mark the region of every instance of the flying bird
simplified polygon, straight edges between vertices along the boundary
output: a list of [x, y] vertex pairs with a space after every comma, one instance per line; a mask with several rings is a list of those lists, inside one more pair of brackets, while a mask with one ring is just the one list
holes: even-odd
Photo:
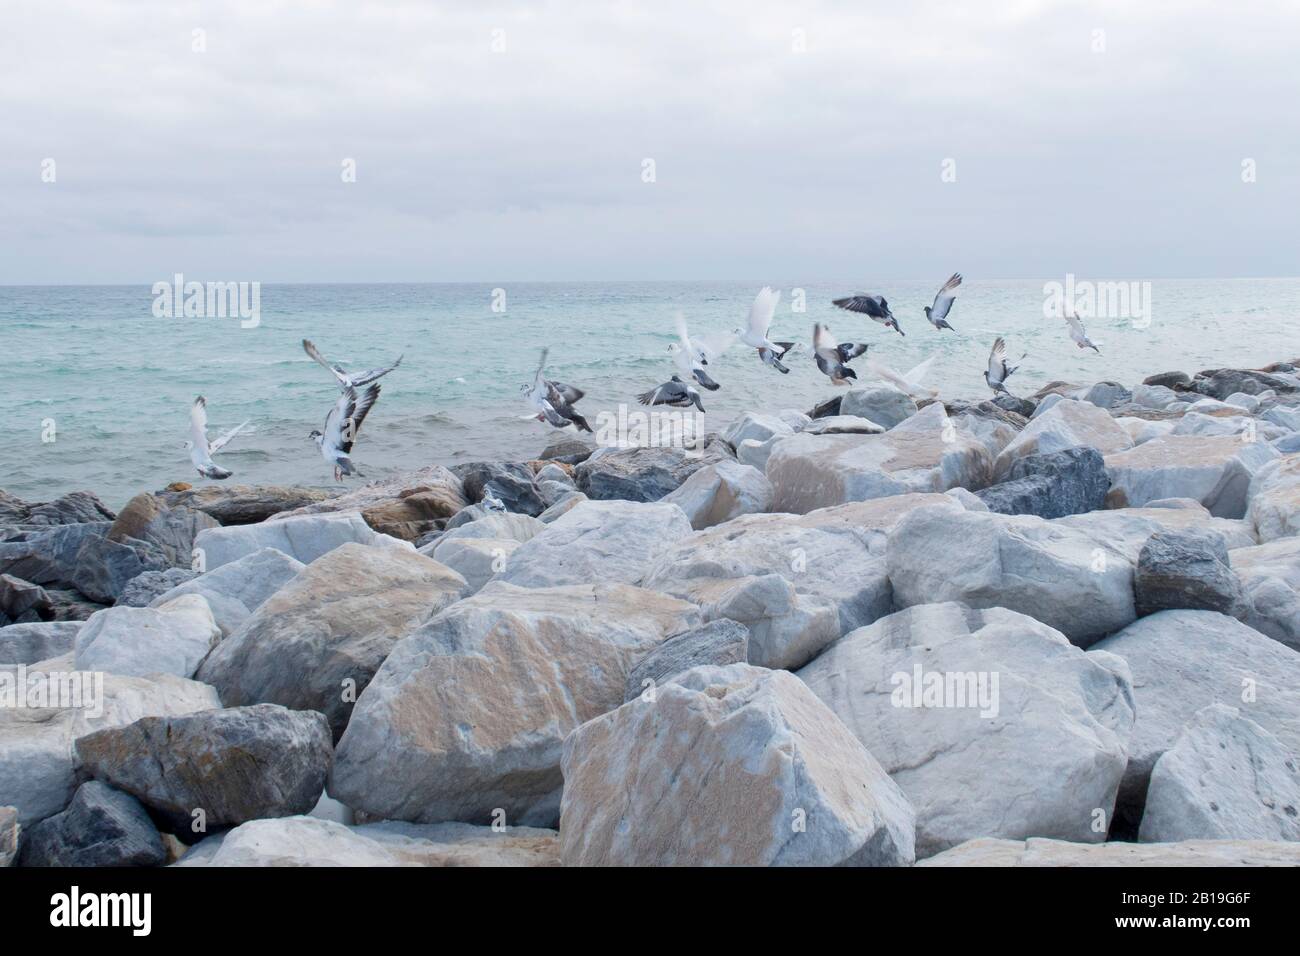
[[1064, 312], [1063, 317], [1068, 325], [1069, 336], [1080, 349], [1092, 348], [1100, 355], [1099, 348], [1087, 335], [1081, 320], [1071, 312]]
[[[1006, 343], [1000, 335], [995, 341], [990, 352], [987, 369], [984, 374], [985, 381], [995, 393], [1011, 394], [1005, 386], [1004, 381], [1019, 369], [1019, 365], [1009, 367], [1006, 360], [1007, 353]], [[1022, 355], [1021, 360], [1026, 356]]]
[[712, 379], [699, 363], [697, 358], [678, 343], [669, 343], [668, 350], [681, 374], [694, 379], [701, 386], [711, 391], [717, 391], [721, 386]]
[[521, 386], [527, 402], [535, 410], [527, 419], [544, 421], [556, 428], [565, 428], [571, 425], [580, 431], [592, 432], [587, 420], [572, 407], [585, 395], [583, 391], [567, 384], [547, 379], [544, 374], [545, 364], [550, 349], [543, 348], [533, 384]]
[[856, 372], [847, 365], [849, 361], [866, 352], [868, 348], [866, 344], [837, 343], [827, 326], [815, 322], [813, 329], [813, 341], [816, 364], [822, 372], [828, 376], [834, 385], [848, 385], [850, 379], [857, 379]]
[[207, 438], [206, 399], [200, 395], [194, 401], [191, 411], [191, 439], [182, 443], [189, 452], [192, 463], [201, 476], [222, 481], [232, 476], [233, 472], [216, 465], [210, 456], [225, 447], [235, 435], [248, 426], [247, 420], [211, 442]]
[[703, 366], [707, 366], [713, 362], [736, 342], [736, 332], [699, 336], [689, 336], [683, 314], [678, 311], [675, 316], [675, 325], [682, 347], [692, 360]]
[[789, 350], [793, 348], [795, 343], [791, 342], [773, 342], [768, 339], [768, 333], [781, 293], [765, 286], [756, 296], [751, 306], [747, 326], [738, 328], [733, 333], [742, 343], [757, 350], [761, 361], [784, 374], [788, 374], [789, 370], [781, 361]]
[[888, 383], [915, 398], [932, 398], [938, 395], [938, 390], [922, 385], [921, 382], [937, 356], [932, 355], [918, 365], [904, 373], [900, 373], [881, 362], [868, 358], [863, 363], [865, 370], [877, 379]]
[[639, 403], [643, 405], [668, 405], [673, 407], [684, 408], [693, 405], [703, 413], [705, 410], [698, 390], [674, 374], [670, 380], [654, 389], [638, 396]]
[[956, 330], [945, 320], [954, 303], [957, 288], [962, 282], [962, 277], [960, 273], [954, 273], [945, 283], [936, 295], [932, 306], [925, 307], [924, 311], [927, 318], [936, 329]]
[[303, 339], [302, 345], [306, 354], [333, 374], [337, 381], [342, 392], [349, 388], [358, 389], [375, 381], [398, 367], [401, 363], [403, 356], [399, 356], [390, 366], [371, 369], [358, 373], [349, 373], [340, 365], [328, 362], [315, 345], [309, 339]]
[[842, 309], [867, 315], [875, 321], [904, 335], [889, 307], [887, 300], [882, 295], [858, 295], [834, 300], [832, 304]]
[[322, 431], [314, 430], [308, 436], [317, 444], [324, 459], [333, 466], [335, 481], [342, 481], [343, 476], [357, 475], [364, 478], [355, 468], [350, 457], [357, 435], [367, 415], [379, 397], [380, 386], [373, 383], [359, 398], [355, 389], [349, 386], [344, 389], [336, 403], [327, 414]]

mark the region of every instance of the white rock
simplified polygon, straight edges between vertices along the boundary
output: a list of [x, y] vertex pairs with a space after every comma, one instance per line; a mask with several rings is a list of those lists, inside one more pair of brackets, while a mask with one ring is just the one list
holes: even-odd
[[110, 607], [92, 614], [77, 634], [74, 664], [78, 669], [134, 676], [164, 673], [184, 678], [192, 677], [199, 664], [222, 636], [205, 598], [196, 594], [184, 594], [158, 607]]
[[399, 545], [404, 543], [372, 530], [357, 512], [313, 514], [254, 524], [204, 529], [195, 537], [195, 548], [201, 555], [203, 569], [210, 571], [267, 547], [274, 548], [305, 564], [347, 542]]
[[573, 491], [557, 499], [544, 511], [537, 518], [545, 524], [550, 524], [579, 505], [589, 500], [585, 493]]
[[1157, 507], [1155, 502], [1143, 508], [1124, 508], [1073, 515], [1053, 520], [1055, 524], [1084, 531], [1102, 543], [1119, 550], [1135, 562], [1143, 545], [1151, 534], [1163, 530], [1202, 532], [1221, 536], [1229, 549], [1252, 546], [1256, 541], [1251, 525], [1241, 519], [1215, 518], [1199, 503], [1184, 498], [1196, 508]]
[[1235, 708], [1215, 703], [1198, 712], [1173, 746], [1158, 759], [1152, 771], [1139, 836], [1142, 842], [1164, 843], [1200, 839], [1273, 840], [1300, 841], [1300, 772], [1295, 755], [1273, 735]]
[[490, 514], [446, 531], [437, 539], [432, 556], [437, 560], [443, 560], [438, 554], [438, 548], [447, 542], [470, 539], [509, 539], [521, 544], [528, 541], [547, 528], [548, 523], [525, 514], [505, 513], [503, 514]]
[[1030, 418], [1033, 419], [1039, 418], [1047, 413], [1053, 407], [1061, 401], [1066, 400], [1065, 396], [1058, 392], [1051, 392], [1041, 398]]
[[80, 621], [53, 621], [9, 625], [0, 629], [0, 665], [32, 664], [36, 662], [68, 653], [73, 650], [76, 636], [84, 623]]
[[1167, 386], [1139, 384], [1133, 387], [1131, 401], [1135, 405], [1156, 409], [1163, 409], [1178, 400], [1176, 392]]
[[1015, 460], [1030, 455], [1050, 453], [1078, 446], [1091, 446], [1104, 455], [1132, 447], [1133, 441], [1129, 434], [1107, 411], [1087, 402], [1066, 399], [1055, 402], [1047, 412], [1035, 415], [1029, 424], [1002, 450], [994, 465], [994, 474], [1005, 475]]
[[1127, 431], [1135, 446], [1170, 434], [1175, 430], [1175, 423], [1171, 421], [1153, 421], [1139, 418], [1125, 417], [1118, 417], [1114, 420]]
[[1300, 866], [1300, 844], [1258, 841], [1193, 841], [1165, 844], [1144, 844], [1124, 842], [1084, 844], [1044, 839], [1030, 839], [1025, 842], [979, 838], [920, 862], [918, 866], [999, 867], [1183, 867]]
[[827, 416], [817, 419], [800, 431], [804, 433], [817, 435], [838, 434], [879, 434], [887, 430], [883, 427], [863, 417], [847, 415]]
[[1261, 418], [1266, 421], [1279, 426], [1288, 432], [1300, 432], [1300, 406], [1293, 406], [1275, 405], [1262, 413]]
[[1202, 414], [1194, 411], [1189, 411], [1173, 425], [1172, 435], [1227, 436], [1243, 441], [1255, 440], [1268, 441], [1282, 435], [1284, 431], [1270, 424], [1258, 421], [1247, 415], [1226, 416]]
[[166, 592], [151, 602], [150, 607], [156, 608], [186, 594], [197, 594], [207, 601], [214, 619], [224, 635], [232, 634], [270, 597], [302, 571], [305, 565], [275, 548], [263, 548], [209, 571]]
[[697, 470], [678, 488], [660, 500], [664, 503], [675, 504], [682, 509], [694, 529], [702, 529], [725, 522], [744, 514], [765, 512], [771, 503], [772, 489], [764, 474], [756, 468], [735, 461], [723, 460]]
[[1107, 497], [1108, 507], [1139, 507], [1152, 500], [1185, 496], [1198, 501], [1218, 517], [1241, 518], [1245, 513], [1248, 489], [1253, 475], [1279, 454], [1264, 442], [1244, 442], [1232, 437], [1171, 436], [1146, 442], [1134, 448], [1106, 455], [1105, 462], [1112, 485]]
[[913, 861], [913, 813], [902, 793], [850, 731], [791, 674], [742, 664], [697, 667], [658, 689], [653, 703], [638, 698], [577, 728], [565, 741], [562, 767], [565, 781], [560, 832], [564, 865], [700, 866], [705, 865], [907, 865]]
[[1291, 454], [1267, 464], [1258, 470], [1250, 484], [1247, 520], [1252, 523], [1261, 543], [1300, 534], [1300, 454]]
[[891, 429], [917, 413], [917, 405], [914, 399], [905, 393], [888, 385], [881, 384], [862, 388], [853, 388], [843, 396], [840, 407], [840, 415], [865, 418], [887, 429]]
[[1236, 406], [1241, 408], [1254, 415], [1259, 406], [1260, 402], [1260, 397], [1240, 392], [1229, 395], [1224, 401], [1226, 404]]
[[760, 470], [765, 470], [767, 461], [778, 440], [786, 436], [776, 435], [764, 441], [749, 439], [744, 440], [737, 447], [737, 460], [743, 464], [747, 464]]
[[466, 595], [475, 593], [488, 583], [494, 576], [508, 568], [510, 556], [522, 545], [518, 540], [505, 538], [462, 537], [445, 540], [440, 539], [432, 550], [433, 557], [462, 576], [467, 583]]
[[1248, 625], [1300, 652], [1300, 535], [1272, 540], [1259, 546], [1235, 548], [1229, 552], [1231, 566], [1241, 580], [1253, 608], [1244, 621]]
[[787, 436], [794, 433], [794, 427], [780, 417], [753, 412], [747, 412], [731, 423], [722, 433], [723, 439], [736, 448], [745, 441], [752, 440], [762, 443], [775, 436]]
[[1134, 719], [1132, 691], [1123, 662], [1111, 655], [1079, 650], [1057, 631], [1022, 614], [1000, 608], [978, 611], [956, 603], [921, 605], [891, 615], [838, 641], [797, 673], [877, 757], [917, 810], [917, 856], [928, 856], [977, 836], [1045, 836], [1084, 841], [1105, 839], [1093, 829], [1096, 810], [1109, 821], [1126, 761], [1125, 743]]

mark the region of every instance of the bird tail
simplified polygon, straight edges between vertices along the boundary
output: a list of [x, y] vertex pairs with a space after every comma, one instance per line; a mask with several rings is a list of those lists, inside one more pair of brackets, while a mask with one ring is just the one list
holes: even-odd
[[789, 368], [782, 363], [777, 357], [773, 356], [772, 363], [773, 367], [783, 374], [789, 374]]
[[591, 427], [584, 417], [570, 409], [570, 419], [577, 428], [581, 431], [592, 432]]
[[796, 343], [792, 342], [774, 342], [773, 344], [779, 347], [782, 350], [774, 356], [778, 359], [782, 359], [791, 349], [795, 347]]
[[856, 379], [859, 378], [854, 370], [846, 365], [843, 365], [841, 371], [842, 377]]
[[715, 391], [719, 389], [720, 385], [701, 369], [694, 370], [694, 377], [701, 386], [711, 391]]
[[208, 477], [217, 480], [224, 480], [229, 478], [233, 475], [232, 471], [213, 465], [208, 469]]
[[945, 319], [939, 321], [938, 327], [941, 329], [948, 329], [953, 331], [957, 331], [948, 323], [949, 322]]

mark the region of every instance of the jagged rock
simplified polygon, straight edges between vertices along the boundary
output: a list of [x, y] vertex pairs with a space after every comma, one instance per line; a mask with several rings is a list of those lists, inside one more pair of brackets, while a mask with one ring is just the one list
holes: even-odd
[[548, 524], [553, 522], [577, 506], [589, 500], [587, 496], [581, 492], [574, 491], [556, 500], [543, 512], [538, 516], [538, 520]]
[[916, 414], [918, 410], [917, 404], [911, 396], [888, 385], [879, 385], [870, 387], [850, 389], [843, 397], [837, 414], [841, 416], [855, 416], [865, 418], [888, 430]]
[[1293, 754], [1300, 750], [1300, 654], [1232, 618], [1211, 611], [1171, 610], [1147, 616], [1095, 645], [1125, 659], [1132, 671], [1137, 717], [1129, 743], [1129, 758], [1117, 806], [1117, 819], [1135, 830], [1141, 817], [1151, 770], [1158, 758], [1172, 746], [1197, 711], [1216, 702], [1240, 708], [1242, 713], [1278, 737]]
[[1249, 443], [1233, 437], [1171, 436], [1149, 441], [1130, 449], [1106, 455], [1106, 467], [1112, 484], [1107, 501], [1111, 508], [1139, 507], [1152, 500], [1177, 497], [1191, 498], [1200, 502], [1217, 517], [1240, 518], [1245, 514], [1251, 478], [1265, 465], [1277, 456], [1277, 452], [1264, 442]]
[[465, 595], [476, 593], [494, 577], [507, 568], [510, 556], [521, 546], [521, 541], [509, 538], [492, 538], [470, 537], [437, 542], [426, 553], [459, 574], [466, 582]]
[[852, 434], [879, 434], [887, 430], [883, 427], [867, 419], [856, 416], [841, 415], [823, 417], [812, 422], [806, 427], [800, 430], [802, 433], [814, 435]]
[[331, 742], [328, 724], [323, 714], [290, 710], [271, 704], [208, 711], [187, 716], [145, 717], [126, 726], [98, 731], [76, 739], [77, 757], [88, 774], [136, 797], [177, 836], [190, 843], [201, 837], [204, 831], [194, 829], [194, 811], [200, 810], [207, 828], [234, 825], [258, 818], [289, 816], [310, 811], [321, 794], [331, 761]]
[[1295, 754], [1264, 728], [1241, 714], [1238, 709], [1215, 703], [1196, 713], [1177, 741], [1154, 763], [1139, 833], [1142, 843], [1165, 843], [1204, 839], [1300, 841], [1300, 771]]
[[204, 512], [225, 526], [259, 523], [279, 514], [321, 503], [339, 496], [339, 492], [295, 486], [206, 485], [201, 487], [188, 487], [178, 490], [165, 490], [157, 495], [170, 507], [183, 507]]
[[772, 495], [771, 485], [761, 471], [737, 461], [723, 460], [707, 466], [695, 472], [679, 487], [664, 497], [661, 501], [679, 506], [686, 515], [693, 528], [697, 530], [726, 522], [740, 515], [767, 511]]
[[1230, 566], [1228, 548], [1220, 535], [1186, 531], [1160, 531], [1151, 536], [1141, 550], [1134, 575], [1134, 591], [1137, 614], [1143, 616], [1163, 610], [1182, 608], [1215, 611], [1244, 620], [1250, 610], [1242, 585]]
[[472, 521], [463, 523], [448, 529], [439, 537], [433, 555], [436, 559], [437, 546], [451, 541], [469, 539], [510, 539], [522, 544], [546, 529], [546, 523], [537, 518], [523, 514], [509, 513], [489, 513]]
[[1152, 534], [1165, 530], [1204, 533], [1221, 537], [1229, 549], [1251, 546], [1256, 543], [1252, 528], [1242, 520], [1213, 517], [1201, 504], [1190, 499], [1181, 499], [1181, 503], [1194, 507], [1169, 507], [1170, 503], [1179, 499], [1166, 499], [1151, 502], [1145, 507], [1096, 511], [1054, 519], [1054, 524], [1083, 531], [1097, 539], [1099, 543], [1115, 548], [1136, 565], [1143, 545]]
[[1125, 744], [1134, 720], [1132, 690], [1124, 663], [1111, 655], [1078, 650], [1057, 631], [1024, 615], [998, 607], [979, 611], [954, 602], [911, 607], [846, 636], [797, 673], [880, 761], [917, 809], [917, 856], [929, 856], [977, 836], [1050, 836], [1091, 842], [1105, 838], [1092, 827], [1097, 809], [1109, 821], [1126, 761]]
[[1031, 455], [1014, 459], [1007, 475], [1007, 480], [975, 492], [991, 511], [1006, 514], [1030, 514], [1049, 519], [1103, 508], [1109, 484], [1103, 457], [1095, 448], [1075, 447], [1047, 454]]
[[296, 576], [306, 565], [275, 548], [262, 548], [172, 588], [154, 599], [149, 605], [156, 608], [186, 594], [200, 595], [205, 599], [223, 636], [230, 636], [268, 598]]
[[1093, 448], [1105, 455], [1132, 447], [1132, 440], [1125, 429], [1121, 426], [1104, 410], [1091, 403], [1062, 399], [1045, 412], [1036, 416], [1002, 451], [995, 462], [994, 469], [996, 475], [1007, 475], [1017, 459], [1032, 455], [1041, 455], [1081, 446]]
[[51, 622], [14, 624], [0, 629], [0, 665], [33, 664], [69, 653], [73, 650], [76, 635], [82, 626], [80, 622]]
[[424, 486], [405, 490], [396, 498], [362, 510], [362, 517], [376, 531], [402, 540], [413, 541], [432, 530], [438, 529], [445, 520], [459, 511], [466, 503], [461, 495], [459, 483], [448, 481], [437, 487]]
[[110, 526], [110, 521], [55, 526], [46, 530], [29, 531], [0, 543], [0, 572], [48, 588], [73, 588], [77, 567], [77, 557], [84, 545], [91, 539], [104, 537]]
[[1117, 423], [1127, 431], [1135, 446], [1136, 445], [1172, 434], [1175, 427], [1174, 423], [1169, 421], [1153, 421], [1138, 417], [1120, 416], [1115, 419]]
[[145, 809], [134, 797], [93, 780], [81, 785], [66, 810], [36, 824], [28, 830], [24, 839], [20, 865], [28, 867], [156, 866], [165, 862], [166, 854], [161, 837]]
[[47, 591], [42, 587], [7, 574], [0, 574], [0, 623], [33, 623], [52, 620], [54, 616], [53, 603]]
[[274, 548], [304, 564], [309, 564], [317, 558], [346, 543], [353, 542], [369, 545], [399, 545], [396, 539], [374, 532], [358, 514], [352, 513], [302, 515], [251, 525], [224, 527], [206, 530], [200, 533], [194, 542], [199, 560], [199, 570], [212, 571], [267, 547]]
[[1008, 393], [999, 393], [990, 400], [990, 404], [1027, 419], [1033, 415], [1037, 408], [1037, 403], [1031, 399], [1012, 395]]
[[1229, 552], [1230, 563], [1244, 587], [1250, 607], [1244, 623], [1300, 652], [1300, 535], [1275, 540], [1258, 546], [1235, 548]]
[[94, 522], [111, 521], [117, 516], [96, 495], [88, 491], [77, 491], [62, 496], [50, 502], [31, 505], [26, 505], [26, 512], [17, 523], [32, 526], [53, 526]]
[[75, 664], [78, 669], [136, 676], [165, 673], [185, 678], [192, 677], [199, 664], [222, 636], [204, 597], [188, 593], [156, 608], [114, 607], [99, 611], [81, 626], [76, 639]]
[[1217, 369], [1200, 372], [1190, 383], [1191, 390], [1221, 400], [1234, 393], [1242, 393], [1253, 395], [1271, 389], [1279, 394], [1289, 393], [1297, 390], [1295, 386], [1283, 379], [1271, 374], [1253, 370], [1229, 369]]
[[1169, 386], [1157, 384], [1143, 384], [1135, 387], [1132, 391], [1130, 401], [1134, 404], [1153, 409], [1163, 409], [1178, 400], [1178, 395]]
[[1266, 464], [1256, 472], [1250, 483], [1248, 494], [1249, 502], [1246, 518], [1254, 527], [1261, 543], [1300, 534], [1300, 455], [1292, 454]]
[[123, 589], [116, 602], [117, 606], [138, 607], [147, 607], [157, 598], [182, 584], [197, 577], [197, 572], [186, 568], [169, 568], [161, 571], [147, 571], [129, 581]]
[[1150, 386], [1164, 386], [1176, 391], [1191, 384], [1191, 375], [1180, 371], [1174, 371], [1155, 374], [1144, 379], [1142, 384]]
[[335, 740], [341, 736], [357, 699], [396, 643], [442, 609], [459, 599], [466, 589], [466, 580], [443, 564], [410, 550], [345, 544], [318, 559], [263, 602], [239, 629], [219, 644], [202, 663], [196, 678], [216, 687], [225, 706], [271, 703], [326, 715]]
[[1192, 841], [1163, 844], [1142, 844], [1126, 842], [1084, 844], [1044, 839], [1030, 839], [1024, 842], [992, 839], [980, 839], [970, 841], [934, 857], [919, 862], [917, 866], [1002, 867], [1167, 867], [1300, 866], [1300, 844], [1257, 841]]
[[764, 442], [775, 436], [787, 436], [794, 433], [794, 428], [778, 416], [747, 412], [730, 424], [722, 433], [722, 438], [734, 448], [738, 448], [745, 440]]
[[835, 395], [819, 403], [811, 410], [807, 414], [812, 421], [824, 417], [840, 415], [843, 399], [843, 395]]
[[562, 462], [566, 464], [575, 465], [587, 459], [594, 450], [594, 447], [581, 439], [564, 437], [560, 437], [551, 441], [537, 457], [542, 460]]
[[1133, 392], [1117, 382], [1104, 381], [1096, 383], [1080, 392], [1077, 397], [1080, 401], [1087, 402], [1103, 409], [1108, 409], [1131, 402]]
[[397, 645], [358, 701], [337, 751], [328, 793], [348, 806], [380, 818], [427, 822], [454, 820], [488, 823], [499, 808], [510, 824], [554, 825], [559, 816], [560, 752], [564, 737], [579, 724], [621, 704], [627, 676], [633, 665], [668, 637], [700, 623], [695, 607], [657, 593], [623, 585], [591, 584], [554, 588], [521, 588], [497, 582], [446, 609]]
[[679, 487], [696, 471], [723, 458], [715, 443], [702, 451], [689, 451], [679, 447], [602, 448], [576, 467], [574, 477], [578, 489], [593, 500], [623, 499], [640, 502], [655, 502]]
[[711, 665], [723, 666], [734, 663], [744, 663], [747, 659], [749, 632], [743, 625], [725, 618], [715, 620], [670, 637], [639, 661], [629, 672], [624, 695], [625, 701], [630, 701], [696, 666]]
[[133, 497], [116, 517], [106, 536], [107, 540], [135, 547], [135, 542], [141, 542], [161, 552], [168, 566], [190, 566], [195, 536], [204, 529], [218, 527], [218, 522], [204, 512], [184, 507], [169, 507], [161, 497], [146, 492]]
[[489, 498], [499, 500], [508, 512], [537, 516], [547, 508], [531, 469], [524, 463], [474, 462], [453, 466], [452, 472], [462, 480], [466, 498], [472, 502], [481, 502]]
[[170, 559], [160, 548], [150, 543], [130, 538], [118, 540], [97, 536], [88, 538], [77, 553], [71, 584], [77, 591], [99, 603], [113, 604], [130, 581], [146, 571], [163, 571], [171, 565]]
[[869, 752], [799, 680], [788, 673], [736, 664], [698, 667], [658, 689], [654, 702], [635, 700], [578, 727], [564, 742], [564, 789], [560, 835], [564, 865], [876, 865], [907, 865], [914, 861], [913, 808]]

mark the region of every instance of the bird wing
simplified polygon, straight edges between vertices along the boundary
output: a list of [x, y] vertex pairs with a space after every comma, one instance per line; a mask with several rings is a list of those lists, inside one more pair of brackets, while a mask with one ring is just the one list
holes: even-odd
[[574, 404], [583, 398], [585, 393], [584, 391], [575, 387], [561, 382], [547, 380], [551, 390], [558, 394], [565, 404]]
[[404, 355], [400, 355], [390, 366], [370, 369], [358, 374], [350, 376], [353, 385], [358, 388], [369, 384], [375, 381], [400, 366]]
[[352, 392], [353, 401], [345, 416], [345, 422], [341, 429], [345, 441], [339, 446], [344, 453], [350, 453], [356, 438], [367, 415], [379, 397], [381, 386], [373, 383], [359, 398], [355, 398], [355, 391]]
[[340, 383], [344, 383], [347, 378], [345, 370], [341, 367], [335, 364], [328, 362], [320, 352], [313, 342], [307, 339], [303, 339], [302, 343], [304, 350], [308, 356], [330, 371]]
[[813, 330], [813, 345], [815, 354], [819, 357], [824, 357], [828, 362], [838, 363], [840, 358], [837, 344], [829, 329], [819, 323], [815, 323]]
[[955, 296], [955, 291], [962, 281], [961, 273], [954, 273], [941, 288], [936, 295], [932, 308], [931, 318], [936, 321], [946, 317], [952, 306]]
[[869, 348], [868, 344], [841, 343], [837, 347], [838, 356], [842, 362], [847, 362], [865, 353]]
[[988, 361], [988, 374], [990, 379], [994, 381], [1001, 381], [1005, 374], [1006, 345], [1004, 339], [999, 336], [993, 344]]
[[877, 296], [859, 295], [833, 300], [832, 304], [844, 310], [866, 314], [874, 318], [885, 318], [885, 312], [882, 307], [883, 301]]
[[902, 378], [913, 385], [919, 385], [933, 363], [937, 357], [937, 353], [932, 355], [905, 373]]
[[698, 336], [692, 339], [692, 344], [705, 360], [711, 363], [715, 361], [733, 345], [735, 344], [737, 337], [734, 332], [728, 332]]
[[748, 319], [748, 327], [751, 334], [759, 338], [765, 338], [769, 329], [781, 295], [780, 291], [775, 291], [765, 285], [756, 296], [751, 306]]
[[1087, 338], [1084, 328], [1079, 318], [1072, 313], [1066, 312], [1063, 317], [1067, 323], [1071, 337], [1076, 343]]
[[683, 313], [679, 311], [674, 314], [674, 324], [682, 350], [688, 353], [693, 351], [691, 341], [689, 337], [685, 320]]
[[206, 404], [206, 399], [200, 394], [193, 403], [191, 411], [191, 435], [195, 448], [207, 450], [208, 446], [206, 434], [207, 427]]
[[249, 425], [249, 419], [245, 421], [209, 443], [208, 448], [210, 454], [218, 451], [224, 447], [239, 433]]

